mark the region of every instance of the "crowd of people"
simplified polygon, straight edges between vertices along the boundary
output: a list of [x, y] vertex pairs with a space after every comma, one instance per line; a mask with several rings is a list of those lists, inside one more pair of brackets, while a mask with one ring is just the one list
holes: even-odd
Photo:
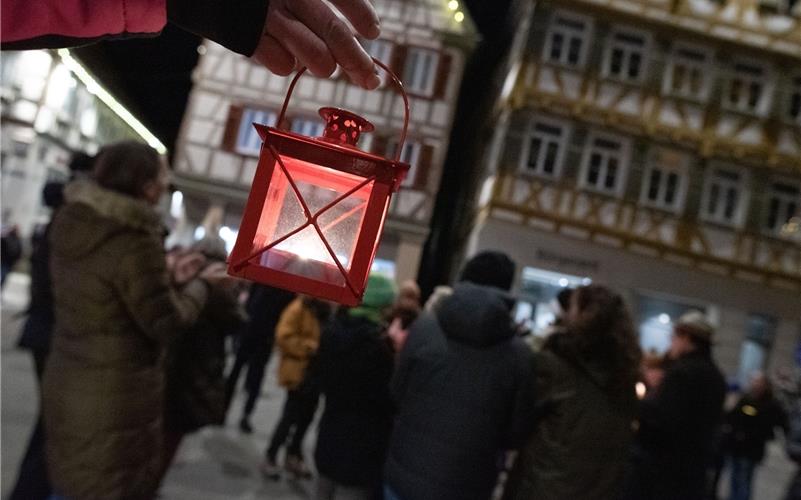
[[[467, 260], [454, 287], [440, 287], [423, 306], [419, 288], [411, 281], [398, 288], [390, 278], [371, 273], [362, 304], [351, 308], [232, 278], [225, 273], [226, 250], [222, 240], [208, 237], [187, 248], [164, 249], [164, 227], [155, 206], [167, 187], [167, 167], [155, 151], [142, 143], [126, 142], [104, 147], [96, 157], [77, 156], [72, 164], [73, 180], [67, 185], [47, 185], [44, 196], [55, 213], [51, 223], [37, 232], [31, 256], [31, 302], [19, 345], [31, 349], [41, 386], [41, 410], [11, 499], [154, 498], [184, 436], [208, 425], [224, 425], [228, 413], [247, 436], [273, 345], [278, 349], [277, 382], [287, 391], [283, 411], [274, 428], [260, 470], [267, 481], [287, 475], [303, 480], [316, 476], [315, 499], [485, 500], [489, 499], [708, 500], [716, 497], [721, 468], [730, 469], [730, 500], [750, 499], [754, 473], [777, 429], [786, 433], [790, 458], [801, 460], [801, 418], [787, 402], [798, 401], [798, 390], [784, 382], [776, 396], [766, 375], [757, 372], [736, 402], [725, 406], [727, 386], [712, 357], [715, 329], [700, 311], [689, 311], [677, 320], [666, 356], [642, 355], [628, 308], [619, 294], [599, 284], [563, 290], [554, 302], [558, 315], [545, 336], [534, 342], [513, 322], [515, 263], [499, 251], [482, 252]], [[303, 454], [304, 438], [319, 413], [312, 467]], [[247, 370], [243, 413], [229, 410], [243, 370]], [[800, 476], [789, 486], [788, 499], [798, 498]]]

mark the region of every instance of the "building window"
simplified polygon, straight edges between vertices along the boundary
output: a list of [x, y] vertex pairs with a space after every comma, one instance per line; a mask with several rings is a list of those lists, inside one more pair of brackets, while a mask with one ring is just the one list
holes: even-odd
[[724, 107], [731, 110], [752, 113], [759, 113], [766, 108], [767, 93], [766, 86], [767, 78], [765, 69], [759, 65], [746, 63], [735, 63], [732, 67], [727, 89], [724, 93]]
[[290, 128], [292, 132], [309, 137], [318, 137], [322, 135], [325, 127], [323, 122], [319, 119], [301, 118], [296, 118], [291, 121]]
[[791, 87], [791, 90], [789, 106], [789, 117], [799, 125], [801, 125], [801, 76], [800, 76], [793, 79]]
[[414, 47], [410, 47], [407, 52], [403, 74], [403, 80], [406, 90], [411, 93], [429, 97], [433, 95], [437, 72], [437, 68], [439, 60], [439, 54], [432, 50]]
[[529, 132], [525, 140], [521, 157], [521, 171], [549, 177], [558, 177], [560, 172], [568, 133], [567, 127], [561, 124], [537, 119], [532, 122], [529, 128]]
[[711, 59], [709, 52], [702, 49], [682, 45], [674, 47], [671, 54], [667, 76], [664, 81], [663, 93], [693, 99], [703, 100], [707, 97], [712, 68], [709, 63]]
[[636, 32], [624, 31], [618, 31], [612, 33], [606, 57], [605, 76], [628, 82], [638, 82], [642, 80], [645, 70], [645, 54], [647, 46], [647, 36]]
[[[407, 187], [414, 185], [419, 168], [422, 146], [420, 142], [407, 140], [404, 144], [400, 157], [400, 161], [410, 164], [410, 168], [402, 184]], [[388, 144], [387, 158], [394, 158], [398, 145], [397, 141], [393, 141]]]
[[712, 222], [728, 225], [740, 225], [746, 204], [744, 186], [745, 179], [742, 174], [733, 170], [718, 168], [714, 168], [707, 177], [701, 209], [703, 219]]
[[561, 12], [557, 12], [552, 18], [546, 39], [543, 55], [544, 60], [571, 67], [580, 67], [584, 65], [587, 50], [591, 21], [582, 17]]
[[393, 43], [387, 40], [378, 39], [374, 40], [363, 40], [362, 45], [366, 52], [372, 57], [387, 65], [391, 64], [392, 51]]
[[780, 235], [785, 224], [793, 217], [798, 215], [799, 206], [801, 205], [801, 192], [798, 185], [780, 182], [775, 182], [771, 184], [767, 208], [767, 217], [765, 221], [765, 227], [771, 234]]
[[247, 108], [242, 113], [242, 117], [240, 121], [239, 126], [236, 143], [236, 152], [246, 155], [258, 156], [262, 143], [261, 138], [252, 123], [257, 123], [274, 126], [277, 116], [273, 111]]
[[623, 180], [629, 157], [630, 144], [628, 140], [612, 136], [596, 134], [590, 134], [584, 156], [581, 180], [581, 187], [600, 192], [617, 195], [622, 190]]
[[656, 150], [652, 155], [644, 175], [641, 196], [641, 202], [646, 205], [675, 212], [679, 212], [683, 206], [685, 197], [687, 181], [687, 162], [685, 156], [675, 152], [664, 150]]

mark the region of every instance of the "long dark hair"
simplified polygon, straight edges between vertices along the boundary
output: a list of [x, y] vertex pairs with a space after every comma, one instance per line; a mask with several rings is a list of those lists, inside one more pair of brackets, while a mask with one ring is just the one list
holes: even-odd
[[564, 332], [552, 335], [546, 343], [544, 348], [553, 350], [558, 354], [604, 375], [603, 380], [603, 388], [609, 397], [623, 408], [633, 411], [635, 403], [635, 385], [639, 377], [641, 351], [629, 312], [621, 296], [600, 284], [578, 287], [571, 296], [577, 307], [577, 314], [572, 311], [568, 314]]

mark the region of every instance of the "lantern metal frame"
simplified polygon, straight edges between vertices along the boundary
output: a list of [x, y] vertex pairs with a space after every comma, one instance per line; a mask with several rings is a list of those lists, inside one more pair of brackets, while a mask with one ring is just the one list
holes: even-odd
[[[384, 70], [398, 89], [404, 103], [404, 122], [393, 161], [359, 149], [354, 145], [360, 131], [372, 131], [372, 124], [349, 111], [336, 108], [321, 108], [320, 113], [325, 119], [346, 118], [350, 132], [356, 134], [351, 143], [340, 143], [331, 137], [311, 138], [289, 131], [284, 118], [297, 81], [306, 71], [305, 67], [300, 69], [291, 81], [275, 128], [253, 123], [263, 142], [259, 162], [240, 229], [240, 235], [250, 235], [241, 242], [239, 237], [229, 259], [229, 274], [275, 285], [292, 291], [324, 297], [349, 306], [357, 305], [363, 296], [370, 267], [375, 257], [392, 193], [397, 192], [410, 166], [399, 159], [406, 139], [410, 114], [408, 97], [399, 78], [383, 63], [373, 57], [374, 62]], [[253, 260], [310, 227], [314, 229], [344, 280], [344, 286], [257, 264]], [[260, 248], [253, 250], [253, 238], [258, 228], [268, 200], [267, 195], [276, 168], [281, 170], [301, 207], [306, 219], [304, 223]], [[313, 213], [304, 199], [297, 182], [282, 156], [299, 160], [315, 166], [356, 175], [362, 180]], [[320, 227], [319, 218], [333, 207], [369, 186], [370, 192], [363, 205], [364, 209], [358, 235], [353, 245], [353, 255], [345, 268], [324, 233], [359, 211], [361, 205], [339, 216], [324, 227]], [[370, 256], [355, 250], [372, 245]], [[353, 282], [362, 276], [364, 281]]]

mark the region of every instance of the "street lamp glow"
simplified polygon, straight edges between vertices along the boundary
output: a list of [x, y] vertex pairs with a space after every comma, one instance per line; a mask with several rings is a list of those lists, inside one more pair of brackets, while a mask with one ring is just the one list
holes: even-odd
[[89, 92], [95, 95], [151, 146], [160, 154], [166, 154], [167, 149], [161, 141], [135, 117], [89, 74], [89, 73], [70, 53], [68, 49], [60, 49], [57, 51], [63, 63], [86, 87]]
[[670, 317], [667, 313], [663, 313], [658, 316], [658, 320], [661, 324], [666, 325], [670, 323]]
[[456, 12], [454, 16], [455, 21], [459, 23], [463, 22], [465, 16], [463, 12], [459, 11], [460, 12]]
[[558, 282], [561, 287], [566, 287], [569, 285], [569, 281], [565, 278], [561, 278]]
[[452, 11], [453, 11], [457, 10], [459, 6], [459, 2], [456, 0], [450, 0], [448, 4], [448, 8]]

